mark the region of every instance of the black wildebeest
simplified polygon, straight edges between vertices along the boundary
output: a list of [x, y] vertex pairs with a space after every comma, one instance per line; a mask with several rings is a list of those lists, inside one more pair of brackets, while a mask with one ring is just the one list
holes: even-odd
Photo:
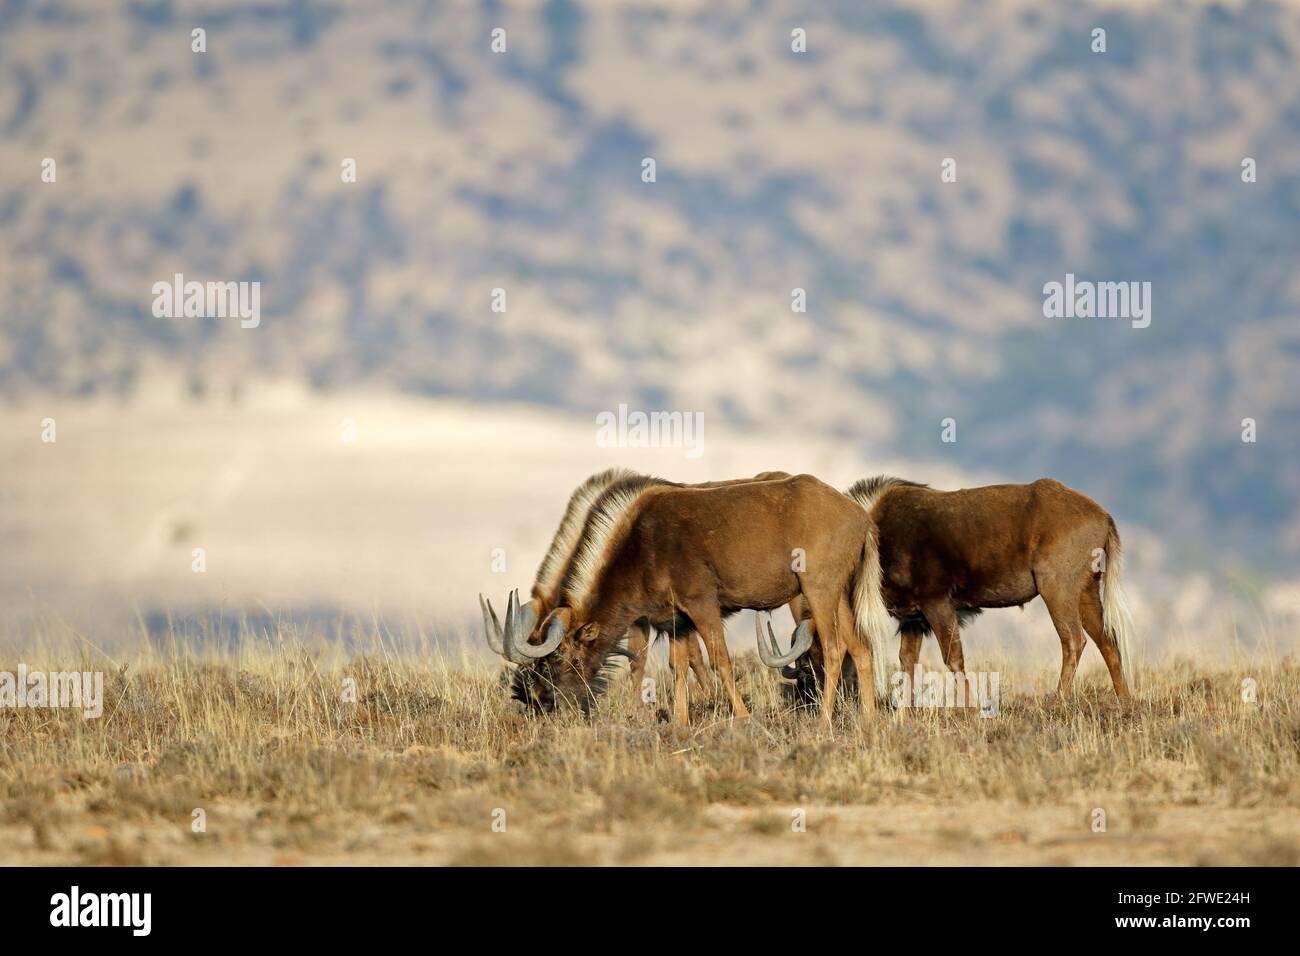
[[[1121, 582], [1122, 552], [1114, 519], [1093, 500], [1052, 479], [945, 492], [886, 475], [857, 482], [847, 493], [869, 515], [879, 542], [883, 598], [901, 633], [900, 662], [904, 674], [914, 674], [922, 638], [931, 631], [936, 635], [946, 665], [954, 672], [965, 672], [960, 625], [984, 609], [1020, 606], [1041, 595], [1062, 644], [1062, 666], [1057, 692], [1068, 694], [1088, 635], [1103, 655], [1118, 699], [1128, 702], [1133, 626]], [[810, 666], [806, 659], [795, 672]]]
[[[593, 506], [606, 495], [621, 497], [627, 488], [636, 493], [653, 486], [712, 488], [747, 482], [789, 478], [785, 472], [763, 472], [751, 478], [702, 483], [688, 486], [614, 467], [591, 476], [571, 494], [560, 524], [538, 570], [530, 600], [520, 606], [514, 620], [518, 633], [531, 638], [539, 623], [559, 603], [561, 587], [577, 549]], [[678, 695], [684, 698], [687, 665], [707, 692], [715, 686], [700, 652], [700, 639], [688, 620], [676, 620], [656, 633], [670, 638], [670, 664], [678, 679]], [[485, 634], [490, 647], [513, 663], [525, 664], [546, 649], [517, 638], [507, 643], [500, 622], [491, 604], [480, 595]], [[632, 622], [627, 643], [633, 686], [640, 686], [649, 649], [651, 625], [645, 618]], [[760, 641], [760, 653], [771, 666], [780, 666], [794, 658], [796, 648], [784, 655], [762, 647]], [[719, 671], [718, 661], [713, 661], [714, 670]]]
[[[631, 622], [644, 617], [658, 627], [680, 619], [688, 620], [704, 640], [737, 716], [749, 716], [736, 688], [723, 636], [723, 614], [743, 608], [771, 610], [801, 595], [810, 614], [796, 631], [796, 648], [815, 623], [826, 653], [828, 683], [832, 682], [846, 653], [871, 673], [871, 634], [882, 633], [887, 614], [880, 598], [879, 569], [869, 520], [862, 508], [810, 475], [742, 483], [710, 488], [675, 487], [646, 481], [639, 489], [634, 483], [606, 495], [592, 508], [561, 590], [562, 602], [541, 621], [526, 653], [537, 660], [516, 672], [516, 684], [534, 708], [548, 710], [564, 699], [586, 705], [600, 685], [599, 672]], [[518, 598], [512, 595], [503, 636], [506, 652], [528, 633], [520, 628]], [[683, 694], [677, 701], [676, 721], [688, 721]], [[863, 695], [864, 711], [874, 710], [874, 696]]]

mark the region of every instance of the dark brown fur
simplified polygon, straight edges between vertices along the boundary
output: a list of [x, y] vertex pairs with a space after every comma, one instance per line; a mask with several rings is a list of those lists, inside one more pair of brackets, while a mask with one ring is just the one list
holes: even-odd
[[877, 530], [883, 576], [882, 591], [888, 611], [903, 622], [900, 664], [905, 672], [913, 673], [925, 628], [934, 629], [946, 664], [954, 671], [964, 671], [959, 617], [978, 609], [1020, 606], [1041, 595], [1062, 643], [1063, 661], [1058, 691], [1068, 693], [1088, 634], [1098, 644], [1120, 700], [1130, 698], [1118, 643], [1103, 619], [1100, 571], [1094, 570], [1099, 552], [1117, 561], [1119, 541], [1112, 517], [1091, 499], [1052, 479], [943, 492], [895, 479], [874, 479], [854, 486], [848, 493], [855, 498], [877, 492], [869, 512]]

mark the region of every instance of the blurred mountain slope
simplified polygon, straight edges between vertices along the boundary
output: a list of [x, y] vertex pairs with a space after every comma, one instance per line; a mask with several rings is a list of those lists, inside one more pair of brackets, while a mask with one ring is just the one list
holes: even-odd
[[[1155, 529], [1193, 565], [1235, 560], [1300, 568], [1300, 375], [1300, 11], [1268, 3], [1071, 5], [1025, 3], [829, 4], [808, 15], [782, 4], [332, 3], [7, 2], [0, 20], [0, 395], [129, 393], [156, 361], [187, 370], [196, 390], [219, 394], [253, 376], [290, 377], [327, 390], [369, 386], [483, 402], [525, 402], [586, 414], [618, 405], [698, 410], [731, 426], [837, 437], [868, 457], [898, 456], [1025, 481], [1048, 473], [1092, 494], [1122, 518]], [[150, 286], [179, 272], [188, 278], [262, 281], [262, 327], [243, 331], [236, 320], [155, 320]], [[1146, 330], [1120, 320], [1044, 319], [1041, 286], [1068, 273], [1100, 281], [1151, 281], [1154, 319]], [[208, 53], [190, 53], [192, 27], [207, 29]], [[807, 289], [808, 314], [790, 313], [792, 288]], [[491, 54], [489, 32], [505, 27], [509, 52]], [[792, 28], [807, 29], [809, 53], [790, 52]], [[58, 183], [40, 182], [41, 159], [58, 160]], [[1240, 442], [1242, 418], [1258, 421], [1258, 443]], [[508, 312], [489, 311], [492, 288], [507, 289]], [[956, 419], [958, 442], [940, 442], [940, 419]], [[1240, 181], [1244, 156], [1258, 160], [1258, 183]], [[939, 182], [943, 158], [957, 159], [958, 182]], [[357, 159], [358, 183], [339, 181], [344, 157]], [[1090, 32], [1107, 29], [1107, 53], [1090, 53]], [[657, 160], [657, 183], [640, 181], [645, 156]]]

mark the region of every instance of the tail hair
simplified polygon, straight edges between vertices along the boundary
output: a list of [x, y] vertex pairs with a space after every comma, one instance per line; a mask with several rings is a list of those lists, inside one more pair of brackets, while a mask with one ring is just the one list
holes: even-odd
[[870, 527], [853, 592], [853, 608], [856, 628], [860, 637], [868, 641], [872, 651], [873, 672], [872, 679], [877, 697], [888, 693], [887, 639], [893, 629], [893, 621], [887, 610], [882, 593], [883, 576], [880, 561], [877, 534], [874, 523]]
[[1133, 688], [1134, 665], [1132, 646], [1135, 628], [1131, 612], [1122, 584], [1123, 556], [1118, 534], [1112, 522], [1107, 538], [1105, 549], [1106, 559], [1102, 580], [1102, 603], [1103, 627], [1108, 637], [1115, 641], [1120, 653], [1122, 670], [1125, 681]]

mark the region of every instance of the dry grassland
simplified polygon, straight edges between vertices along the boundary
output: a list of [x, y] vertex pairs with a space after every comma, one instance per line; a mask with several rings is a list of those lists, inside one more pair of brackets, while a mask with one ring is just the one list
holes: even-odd
[[[666, 723], [667, 699], [648, 707], [619, 679], [597, 715], [525, 719], [507, 702], [498, 672], [467, 655], [453, 661], [432, 646], [395, 648], [374, 638], [362, 648], [300, 636], [287, 626], [276, 634], [246, 634], [227, 655], [155, 646], [129, 661], [107, 659], [82, 642], [78, 650], [33, 645], [21, 658], [31, 668], [105, 670], [104, 716], [90, 720], [71, 710], [0, 709], [0, 862], [40, 864], [1129, 864], [1294, 865], [1300, 862], [1300, 665], [1290, 659], [1245, 672], [1205, 670], [1177, 659], [1142, 669], [1137, 707], [1123, 714], [1099, 672], [1088, 673], [1068, 703], [1051, 696], [1053, 674], [1003, 672], [1001, 713], [988, 720], [966, 711], [885, 712], [865, 724], [846, 714], [832, 737], [814, 715], [788, 706], [777, 679], [748, 652], [740, 656], [742, 687], [756, 713], [745, 725], [703, 702], [688, 733]], [[1258, 686], [1256, 703], [1243, 701], [1241, 683], [1248, 675]], [[1094, 832], [1097, 807], [1105, 812], [1105, 832]], [[19, 660], [8, 651], [0, 669], [15, 670]]]

